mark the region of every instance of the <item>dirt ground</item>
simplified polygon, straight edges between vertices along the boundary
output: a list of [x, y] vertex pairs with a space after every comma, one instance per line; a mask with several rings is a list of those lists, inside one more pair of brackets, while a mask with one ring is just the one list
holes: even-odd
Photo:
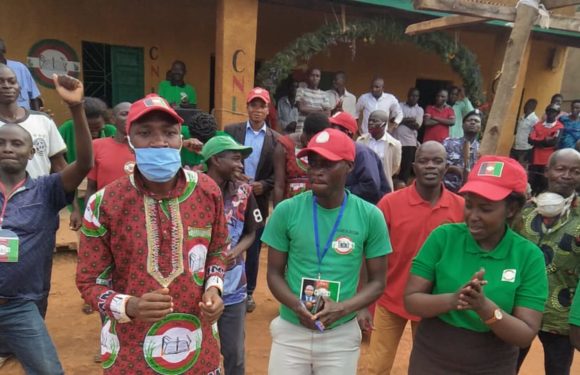
[[[81, 312], [82, 301], [74, 283], [74, 277], [76, 266], [76, 252], [66, 251], [55, 254], [52, 278], [52, 289], [50, 294], [47, 323], [51, 336], [55, 343], [66, 374], [81, 375], [101, 374], [100, 366], [92, 361], [99, 348], [100, 322], [97, 314], [86, 315]], [[258, 287], [254, 295], [258, 308], [246, 318], [246, 371], [248, 375], [259, 375], [266, 374], [270, 347], [269, 323], [277, 314], [278, 304], [268, 290], [265, 278], [266, 252], [262, 251], [261, 269]], [[543, 354], [541, 346], [536, 339], [524, 365], [521, 375], [543, 375]], [[401, 342], [392, 374], [403, 375], [407, 373], [407, 367], [411, 345], [410, 329], [408, 326]], [[10, 360], [0, 371], [0, 375], [21, 375], [25, 374], [16, 360]], [[359, 363], [359, 374], [366, 374], [368, 344], [364, 342]], [[580, 361], [578, 355], [571, 373], [580, 374]], [[61, 228], [69, 227], [63, 222]]]

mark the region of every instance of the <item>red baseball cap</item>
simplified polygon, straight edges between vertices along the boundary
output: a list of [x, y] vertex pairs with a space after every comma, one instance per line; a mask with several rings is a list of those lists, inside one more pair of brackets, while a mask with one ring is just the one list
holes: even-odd
[[329, 122], [336, 125], [340, 126], [350, 131], [353, 135], [357, 133], [358, 127], [356, 120], [353, 116], [346, 112], [338, 112], [329, 118]]
[[311, 152], [315, 153], [330, 161], [339, 161], [343, 160], [350, 161], [355, 161], [355, 143], [346, 134], [336, 129], [328, 128], [316, 134], [309, 142], [306, 148], [301, 149], [297, 155], [298, 158], [306, 156]]
[[501, 201], [513, 192], [525, 194], [527, 189], [527, 176], [526, 172], [520, 164], [513, 159], [507, 157], [490, 155], [481, 157], [475, 165], [469, 174], [467, 183], [460, 189], [459, 193], [474, 193], [492, 201]]
[[250, 103], [253, 99], [258, 98], [262, 100], [267, 104], [270, 104], [270, 96], [268, 90], [265, 89], [260, 87], [255, 87], [248, 93], [247, 98], [247, 103]]
[[171, 115], [175, 119], [176, 123], [182, 124], [184, 121], [168, 103], [165, 99], [155, 94], [150, 94], [145, 97], [133, 103], [130, 107], [126, 122], [126, 130], [128, 135], [132, 123], [134, 122], [146, 114], [153, 111], [161, 111]]

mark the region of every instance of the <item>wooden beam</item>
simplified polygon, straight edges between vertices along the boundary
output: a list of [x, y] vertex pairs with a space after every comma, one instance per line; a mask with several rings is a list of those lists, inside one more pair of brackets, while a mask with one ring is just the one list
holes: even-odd
[[[516, 7], [499, 6], [476, 2], [472, 0], [415, 0], [414, 5], [416, 9], [423, 9], [432, 10], [455, 13], [468, 16], [478, 17], [509, 22], [514, 22], [516, 11]], [[562, 16], [553, 14], [549, 16], [551, 17], [550, 28], [567, 31], [580, 32], [580, 18]], [[580, 0], [574, 0], [572, 1], [580, 3]]]
[[563, 16], [551, 14], [550, 17], [550, 28], [555, 29], [576, 32], [580, 32], [580, 18]]
[[560, 8], [568, 7], [569, 6], [580, 5], [580, 0], [542, 0], [541, 2], [548, 10], [552, 10]]
[[525, 69], [525, 55], [532, 28], [537, 18], [538, 12], [537, 8], [523, 4], [518, 7], [514, 25], [507, 44], [504, 60], [502, 66], [502, 74], [499, 81], [497, 91], [491, 109], [490, 115], [486, 125], [485, 132], [483, 137], [480, 151], [482, 155], [497, 154], [499, 153], [506, 154], [505, 150], [499, 148], [500, 139], [505, 138], [502, 133], [507, 132], [512, 134], [516, 123], [507, 121], [510, 114], [510, 107], [512, 107], [512, 101], [518, 99], [518, 95], [514, 94], [520, 90], [517, 87], [518, 80], [522, 75], [522, 69]]
[[516, 8], [514, 7], [493, 5], [466, 0], [415, 0], [414, 5], [415, 9], [429, 10], [433, 10], [453, 13], [484, 18], [513, 22], [516, 14]]
[[428, 32], [432, 32], [470, 24], [482, 23], [488, 21], [485, 18], [461, 15], [453, 15], [434, 19], [409, 25], [406, 29], [405, 33], [408, 35], [415, 35]]

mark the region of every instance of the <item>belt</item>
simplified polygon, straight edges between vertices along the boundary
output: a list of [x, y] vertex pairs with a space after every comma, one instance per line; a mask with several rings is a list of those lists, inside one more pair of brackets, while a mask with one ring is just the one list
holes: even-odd
[[8, 299], [0, 298], [0, 305], [3, 305], [11, 301], [12, 300]]

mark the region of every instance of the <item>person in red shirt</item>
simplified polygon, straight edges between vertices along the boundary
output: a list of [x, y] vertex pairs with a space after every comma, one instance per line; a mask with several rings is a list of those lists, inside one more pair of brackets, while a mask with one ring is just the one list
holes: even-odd
[[551, 103], [546, 109], [545, 114], [545, 119], [537, 123], [533, 128], [529, 136], [528, 143], [534, 146], [532, 153], [532, 161], [529, 167], [529, 182], [532, 189], [532, 194], [536, 195], [544, 191], [547, 187], [547, 180], [544, 174], [546, 166], [550, 157], [555, 150], [560, 140], [564, 126], [561, 122], [557, 120], [560, 110], [560, 106]]
[[101, 346], [104, 374], [207, 374], [220, 372], [219, 336], [215, 324], [224, 308], [222, 299], [228, 232], [221, 191], [215, 182], [206, 175], [182, 168], [179, 151], [182, 146], [181, 127], [183, 120], [164, 98], [151, 94], [131, 105], [127, 119], [127, 134], [136, 159], [134, 173], [116, 180], [90, 197], [85, 211], [78, 254], [76, 284], [86, 302], [106, 316], [101, 333]]
[[282, 200], [287, 199], [311, 189], [307, 174], [308, 168], [307, 158], [296, 158], [297, 153], [308, 144], [309, 140], [316, 134], [330, 126], [327, 114], [321, 113], [312, 113], [307, 116], [304, 122], [303, 132], [301, 134], [295, 133], [289, 134], [279, 137], [274, 153], [274, 172], [275, 176], [273, 202], [275, 208]]
[[407, 312], [404, 306], [403, 297], [413, 259], [433, 229], [442, 224], [459, 222], [463, 220], [464, 199], [446, 189], [442, 182], [446, 170], [447, 158], [444, 146], [434, 141], [428, 141], [420, 146], [417, 150], [413, 167], [416, 179], [412, 185], [384, 196], [378, 204], [385, 218], [391, 238], [393, 252], [389, 257], [387, 276], [387, 286], [377, 304], [374, 317], [374, 329], [371, 337], [369, 374], [389, 374], [391, 370], [401, 336], [408, 321], [412, 322], [413, 334], [417, 326], [419, 318]]
[[126, 130], [126, 120], [131, 103], [127, 102], [121, 102], [113, 108], [113, 114], [115, 122], [116, 132], [115, 137], [103, 138], [97, 139], [93, 141], [94, 155], [94, 166], [87, 176], [87, 185], [86, 198], [90, 197], [99, 190], [117, 179], [133, 172], [135, 161], [135, 157], [128, 144]]
[[452, 107], [447, 104], [448, 92], [444, 88], [438, 91], [435, 100], [435, 104], [427, 106], [425, 111], [423, 124], [425, 128], [425, 134], [424, 132], [423, 143], [432, 140], [442, 143], [444, 139], [449, 138], [449, 128], [455, 124], [455, 113]]

